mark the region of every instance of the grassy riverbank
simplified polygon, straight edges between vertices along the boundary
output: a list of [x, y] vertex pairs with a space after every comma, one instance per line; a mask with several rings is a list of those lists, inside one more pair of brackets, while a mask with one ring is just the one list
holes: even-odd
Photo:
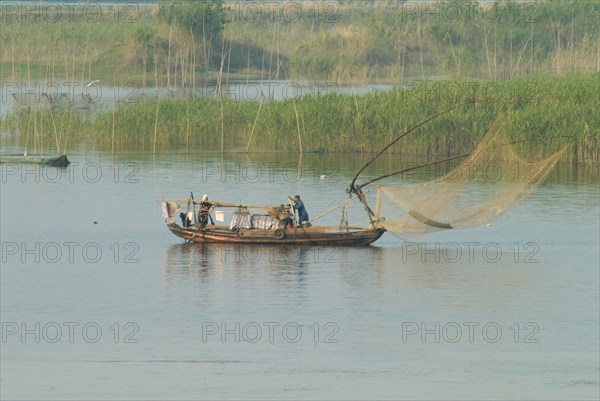
[[600, 75], [575, 75], [559, 78], [551, 77], [528, 80], [519, 79], [497, 84], [457, 82], [423, 84], [410, 90], [394, 90], [357, 96], [333, 94], [261, 103], [226, 100], [220, 101], [204, 99], [147, 101], [101, 113], [95, 120], [84, 122], [79, 112], [69, 108], [63, 110], [25, 111], [2, 120], [3, 130], [15, 135], [20, 133], [21, 143], [38, 138], [62, 148], [85, 141], [103, 149], [126, 150], [136, 146], [157, 150], [178, 147], [191, 151], [208, 150], [245, 150], [250, 142], [250, 150], [262, 150], [346, 152], [375, 152], [406, 129], [444, 109], [459, 106], [454, 110], [426, 125], [397, 145], [392, 151], [401, 155], [430, 159], [444, 155], [455, 155], [473, 149], [495, 119], [502, 113], [506, 120], [510, 137], [516, 140], [541, 138], [520, 146], [523, 155], [534, 158], [546, 155], [566, 144], [571, 145], [563, 159], [591, 164], [600, 163], [600, 158]]
[[[546, 74], [562, 74], [600, 72], [600, 48], [598, 44], [600, 6], [597, 2], [576, 0], [554, 1], [478, 3], [470, 1], [442, 1], [428, 4], [382, 0], [377, 1], [271, 2], [250, 2], [208, 0], [193, 2], [201, 8], [202, 4], [219, 5], [225, 23], [217, 29], [202, 22], [215, 12], [199, 14], [197, 23], [182, 21], [182, 17], [170, 16], [168, 6], [114, 5], [72, 6], [41, 5], [20, 9], [15, 5], [2, 6], [0, 38], [0, 78], [4, 81], [54, 79], [86, 82], [101, 79], [105, 84], [135, 82], [138, 86], [195, 87], [202, 82], [230, 77], [257, 77], [273, 79], [308, 79], [348, 84], [383, 82], [396, 83], [433, 76], [446, 76], [455, 79], [475, 78], [495, 81]], [[183, 16], [193, 13], [183, 9]]]

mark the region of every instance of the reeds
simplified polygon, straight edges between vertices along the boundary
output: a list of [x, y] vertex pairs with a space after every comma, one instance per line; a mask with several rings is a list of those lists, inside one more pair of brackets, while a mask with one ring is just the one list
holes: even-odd
[[[305, 3], [301, 19], [292, 21], [284, 17], [285, 2], [267, 6], [256, 21], [244, 12], [226, 24], [221, 37], [210, 30], [197, 37], [191, 31], [157, 18], [154, 7], [139, 7], [133, 21], [126, 12], [116, 17], [109, 7], [103, 7], [102, 17], [90, 23], [79, 6], [62, 8], [64, 18], [54, 21], [32, 16], [13, 22], [15, 15], [0, 15], [4, 26], [0, 33], [0, 61], [5, 77], [14, 80], [26, 78], [27, 59], [34, 78], [46, 77], [45, 68], [57, 49], [66, 54], [56, 54], [57, 60], [72, 57], [73, 67], [68, 75], [81, 76], [93, 66], [94, 79], [111, 82], [117, 69], [119, 83], [141, 81], [144, 87], [148, 73], [153, 67], [152, 55], [161, 54], [158, 75], [170, 85], [195, 87], [198, 81], [217, 74], [223, 57], [222, 41], [228, 44], [227, 69], [229, 73], [275, 78], [285, 67], [290, 78], [348, 83], [349, 75], [355, 84], [370, 82], [400, 82], [403, 76], [425, 77], [440, 75], [486, 79], [495, 81], [543, 74], [600, 73], [600, 46], [598, 41], [600, 5], [592, 1], [567, 0], [559, 2], [537, 2], [532, 10], [532, 3], [499, 2], [495, 5], [484, 2], [453, 2], [456, 11], [456, 4], [464, 4], [465, 8], [458, 8], [464, 18], [449, 18], [455, 14], [444, 12], [444, 1], [428, 5], [428, 12], [420, 13], [420, 2], [377, 2], [377, 7], [365, 7], [363, 2], [342, 3], [334, 12], [335, 21], [328, 21], [327, 2]], [[230, 2], [229, 7], [245, 7], [242, 2]], [[17, 49], [29, 49], [27, 56]], [[49, 38], [57, 46], [48, 46]]]
[[[510, 137], [515, 140], [542, 138], [522, 145], [522, 153], [533, 158], [547, 154], [564, 145], [571, 145], [563, 159], [592, 164], [600, 162], [600, 101], [597, 95], [600, 91], [600, 75], [594, 74], [589, 76], [575, 75], [560, 78], [550, 77], [531, 80], [513, 80], [498, 84], [457, 82], [423, 84], [410, 90], [397, 89], [354, 96], [334, 93], [261, 103], [198, 98], [192, 99], [165, 99], [144, 102], [102, 113], [92, 122], [93, 141], [99, 147], [122, 149], [138, 146], [159, 151], [166, 148], [185, 147], [192, 151], [267, 150], [298, 151], [300, 123], [303, 151], [354, 152], [375, 152], [406, 129], [441, 110], [457, 105], [457, 109], [421, 128], [391, 150], [398, 155], [430, 159], [463, 153], [474, 148], [500, 112], [505, 113]], [[39, 124], [50, 128], [54, 122], [69, 131], [64, 133], [71, 143], [85, 139], [84, 121], [68, 110], [49, 112], [38, 111]], [[2, 123], [14, 132], [25, 132], [30, 118], [26, 111], [17, 116], [9, 116]], [[42, 133], [52, 139], [52, 130]]]

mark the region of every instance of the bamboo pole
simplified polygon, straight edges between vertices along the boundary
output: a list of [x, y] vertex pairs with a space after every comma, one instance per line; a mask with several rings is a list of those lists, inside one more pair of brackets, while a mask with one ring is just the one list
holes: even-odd
[[457, 57], [452, 41], [452, 40], [446, 33], [446, 38], [447, 38], [451, 48], [452, 55], [456, 65], [457, 70], [456, 73], [456, 77], [459, 78], [461, 74], [461, 60]]
[[255, 131], [255, 129], [258, 119], [262, 106], [263, 102], [263, 98], [261, 95], [261, 99], [257, 113], [251, 132], [249, 140], [247, 145], [246, 152], [247, 154]]
[[217, 90], [219, 95], [221, 118], [221, 154], [225, 153], [224, 152], [224, 114], [223, 95], [221, 90], [223, 69], [224, 68], [225, 54], [224, 55], [225, 49], [225, 40], [224, 35], [222, 39], [221, 55], [221, 59], [219, 75], [217, 83]]
[[114, 155], [115, 135], [115, 117], [116, 109], [115, 98], [115, 94], [113, 91], [113, 96], [112, 115], [112, 129], [111, 148], [111, 155]]
[[189, 99], [187, 95], [186, 97], [186, 154], [189, 154], [189, 138], [190, 130], [189, 111]]
[[40, 125], [39, 144], [39, 150], [40, 156], [43, 156], [43, 113], [40, 117]]
[[517, 69], [518, 68], [525, 51], [526, 51], [530, 41], [530, 39], [529, 37], [521, 50], [520, 54], [517, 60], [514, 68], [512, 74], [511, 72], [511, 77], [512, 79], [515, 73], [516, 73]]
[[509, 79], [513, 78], [512, 77], [512, 73], [513, 55], [513, 32], [512, 23], [511, 25], [510, 31], [509, 48]]
[[354, 88], [351, 73], [350, 75], [350, 70], [347, 70], [347, 72], [349, 80], [352, 90], [357, 116], [357, 122], [360, 123], [361, 121], [360, 111], [359, 108], [357, 96], [355, 91]]
[[497, 29], [497, 21], [495, 21], [494, 28], [494, 82], [497, 82], [498, 78], [498, 70], [497, 51], [498, 53], [497, 44], [498, 40]]
[[55, 141], [57, 148], [57, 153], [60, 153], [60, 145], [58, 137], [57, 127], [56, 124], [52, 110], [52, 108], [51, 106], [49, 110], [51, 118], [51, 119], [53, 126]]
[[[227, 207], [249, 209], [261, 209], [265, 210], [269, 207], [275, 205], [252, 205], [241, 203], [226, 202], [216, 201], [209, 200], [213, 208], [214, 207]], [[166, 200], [180, 204], [184, 204], [184, 205], [189, 203], [195, 205], [199, 205], [203, 202], [200, 200], [185, 199], [183, 200]], [[284, 206], [285, 209], [289, 209], [289, 206]]]
[[220, 103], [221, 123], [221, 154], [225, 153], [224, 152], [224, 107], [222, 97], [220, 97]]
[[250, 51], [248, 47], [247, 57], [247, 61], [246, 78], [246, 86], [248, 86], [249, 80], [250, 61]]
[[37, 149], [37, 111], [34, 107], [33, 111], [34, 125], [34, 130], [33, 134], [34, 140], [34, 148], [33, 150], [34, 154], [36, 153]]
[[192, 42], [191, 67], [191, 86], [193, 92], [195, 89], [196, 67], [196, 48], [195, 37], [194, 37], [192, 28], [190, 28], [190, 34]]
[[15, 52], [16, 54], [15, 47], [15, 38], [16, 37], [12, 36], [12, 74], [11, 78], [14, 82], [16, 80], [15, 69]]
[[70, 81], [69, 76], [69, 65], [67, 53], [67, 45], [66, 41], [63, 43], [64, 47], [64, 54], [65, 72], [65, 76], [67, 81]]
[[31, 78], [30, 63], [29, 47], [29, 43], [27, 46], [27, 72], [28, 82], [31, 82]]
[[485, 26], [485, 24], [482, 28], [484, 35], [485, 54], [486, 58], [488, 73], [489, 79], [492, 80], [492, 73], [490, 56], [488, 44], [487, 34], [487, 30]]
[[459, 106], [454, 106], [439, 113], [427, 119], [412, 127], [406, 131], [386, 146], [378, 153], [372, 158], [357, 172], [352, 181], [350, 185], [350, 190], [355, 189], [354, 185], [359, 175], [373, 162], [387, 150], [401, 139], [423, 125], [436, 118], [453, 110]]
[[156, 145], [158, 129], [159, 117], [160, 97], [160, 95], [157, 95], [157, 104], [155, 122], [154, 136], [153, 145], [153, 154], [155, 154], [156, 150]]
[[530, 40], [531, 44], [530, 51], [530, 77], [533, 77], [533, 59], [534, 47], [533, 28], [533, 22], [531, 23]]
[[330, 213], [346, 205], [352, 201], [357, 199], [357, 197], [350, 197], [350, 198], [346, 200], [338, 205], [323, 212], [318, 215], [309, 221], [312, 223]]
[[295, 113], [297, 125], [297, 130], [299, 145], [300, 152], [302, 155], [303, 151], [302, 141], [301, 134], [300, 123], [299, 114], [297, 108], [295, 98], [293, 101], [293, 105]]
[[71, 108], [69, 111], [69, 117], [67, 121], [67, 128], [64, 137], [63, 154], [67, 155], [66, 154], [66, 152], [68, 140], [68, 134], [70, 131], [71, 123], [72, 121], [73, 111]]
[[[412, 171], [437, 164], [454, 160], [461, 158], [467, 157], [473, 154], [475, 150], [469, 152], [454, 156], [434, 161], [411, 167], [380, 176], [367, 181], [357, 187], [364, 188], [365, 186], [389, 177]], [[508, 146], [515, 145], [521, 143], [531, 142], [539, 140], [544, 140], [549, 139], [548, 137], [540, 137], [536, 138], [528, 139], [506, 143], [497, 145], [492, 147], [488, 147], [486, 150], [494, 149], [503, 146]], [[553, 136], [555, 137], [550, 137], [550, 139], [561, 138], [572, 138], [572, 136]], [[571, 145], [566, 145], [560, 152], [564, 151], [565, 148]]]
[[227, 59], [228, 57], [227, 66], [227, 71], [225, 87], [229, 90], [229, 85], [230, 67], [231, 51], [232, 49], [231, 40], [229, 40], [229, 43], [227, 47]]
[[86, 61], [88, 49], [89, 41], [89, 37], [88, 37], [85, 48], [82, 66], [82, 72], [80, 85], [83, 87], [84, 79], [85, 79]]
[[167, 83], [167, 87], [170, 91], [171, 88], [170, 81], [170, 69], [171, 49], [172, 29], [172, 25], [170, 25], [169, 30], [168, 46], [168, 50], [166, 66]]
[[419, 41], [419, 47], [420, 65], [421, 69], [422, 81], [424, 81], [425, 80], [424, 69], [423, 55], [422, 40], [422, 32], [423, 28], [419, 23], [419, 37], [418, 35]]
[[27, 150], [29, 138], [30, 129], [31, 123], [31, 118], [32, 116], [31, 109], [29, 113], [28, 112], [27, 128], [26, 133], [26, 137], [24, 149], [24, 155], [27, 155]]
[[[206, 33], [205, 28], [206, 24], [205, 17], [205, 13], [203, 13], [202, 16], [203, 19], [202, 24], [202, 34], [203, 46], [204, 64], [205, 68], [209, 68], [209, 50], [207, 50], [206, 39]], [[190, 33], [193, 38], [193, 32], [191, 27], [190, 29]], [[212, 39], [212, 34], [211, 36], [211, 41]]]

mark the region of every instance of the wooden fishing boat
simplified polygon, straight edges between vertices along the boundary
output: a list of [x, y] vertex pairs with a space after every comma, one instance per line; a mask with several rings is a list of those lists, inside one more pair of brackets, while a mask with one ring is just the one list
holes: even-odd
[[[260, 206], [211, 201], [209, 213], [212, 221], [212, 214], [220, 214], [223, 220], [224, 210], [232, 210], [231, 222], [229, 225], [221, 224], [201, 224], [196, 217], [196, 209], [203, 203], [193, 199], [193, 194], [190, 199], [163, 201], [163, 213], [169, 229], [173, 234], [191, 243], [227, 243], [250, 244], [309, 245], [361, 246], [371, 244], [383, 235], [385, 229], [372, 225], [368, 227], [362, 227], [346, 225], [342, 226], [303, 226], [297, 223], [292, 206]], [[181, 225], [176, 223], [176, 212], [187, 207], [195, 209], [190, 215], [194, 221], [186, 227], [184, 213], [179, 214], [182, 221]], [[324, 213], [312, 220], [317, 220]], [[278, 210], [273, 214], [274, 209]]]
[[[542, 160], [534, 161], [522, 158], [509, 147], [514, 144], [531, 140], [513, 142], [506, 136], [503, 123], [497, 122], [474, 150], [460, 155], [445, 158], [381, 175], [358, 184], [357, 179], [364, 170], [393, 145], [427, 122], [454, 109], [453, 107], [425, 120], [401, 134], [374, 156], [356, 173], [347, 189], [348, 198], [335, 207], [324, 212], [302, 225], [297, 221], [294, 205], [260, 206], [221, 202], [195, 202], [192, 193], [189, 199], [174, 201], [163, 201], [163, 215], [170, 231], [177, 236], [191, 243], [222, 243], [349, 246], [368, 245], [379, 239], [386, 231], [402, 239], [407, 240], [434, 231], [467, 228], [484, 224], [496, 218], [507, 209], [509, 205], [514, 205], [542, 183], [567, 147]], [[444, 176], [426, 182], [407, 185], [378, 185], [376, 208], [372, 209], [367, 202], [364, 187], [393, 176], [425, 167], [460, 159], [466, 159]], [[368, 217], [368, 226], [349, 226], [346, 204], [355, 200], [361, 203]], [[342, 207], [342, 218], [339, 226], [314, 226], [316, 220]], [[218, 222], [224, 222], [224, 212], [228, 209], [232, 211], [231, 224], [215, 225], [212, 221], [212, 212]], [[532, 171], [525, 179], [515, 180], [513, 171]], [[491, 166], [501, 173], [492, 180], [485, 174]], [[182, 220], [182, 225], [176, 224], [176, 212]], [[492, 183], [499, 183], [496, 190], [489, 190]], [[196, 206], [203, 208], [201, 213], [196, 214]], [[512, 168], [502, 168], [503, 164]], [[208, 217], [213, 224], [208, 225]]]
[[232, 230], [227, 226], [209, 225], [203, 228], [189, 227], [183, 227], [176, 224], [169, 224], [168, 228], [177, 236], [182, 238], [189, 242], [200, 243], [225, 243], [258, 244], [302, 245], [337, 246], [358, 246], [371, 244], [382, 236], [385, 230], [381, 228], [374, 229], [355, 227], [346, 227], [342, 229], [338, 227], [296, 227], [281, 231], [277, 230], [269, 230], [254, 228], [243, 228]]
[[[177, 236], [190, 243], [240, 243], [244, 244], [346, 246], [359, 246], [368, 245], [379, 239], [386, 231], [382, 224], [384, 219], [379, 219], [367, 203], [366, 197], [362, 189], [366, 184], [356, 186], [356, 180], [362, 171], [394, 143], [428, 121], [436, 117], [436, 115], [409, 130], [396, 139], [360, 169], [354, 177], [347, 191], [349, 199], [311, 219], [308, 225], [301, 225], [296, 219], [296, 214], [292, 203], [288, 206], [260, 206], [211, 201], [209, 208], [206, 212], [212, 222], [212, 213], [219, 209], [219, 213], [223, 214], [223, 209], [234, 208], [230, 226], [200, 223], [200, 216], [196, 214], [196, 206], [202, 207], [202, 202], [194, 200], [193, 194], [186, 200], [163, 200], [162, 205], [164, 218], [170, 231]], [[364, 207], [369, 219], [368, 227], [349, 226], [346, 205], [353, 200], [358, 200]], [[337, 226], [313, 226], [316, 220], [342, 207], [345, 224]], [[179, 214], [183, 225], [176, 224], [176, 213], [182, 210], [187, 210]]]
[[49, 157], [37, 155], [10, 154], [12, 155], [0, 155], [0, 163], [21, 163], [38, 164], [50, 166], [55, 167], [67, 167], [70, 163], [66, 155], [62, 155], [54, 157]]

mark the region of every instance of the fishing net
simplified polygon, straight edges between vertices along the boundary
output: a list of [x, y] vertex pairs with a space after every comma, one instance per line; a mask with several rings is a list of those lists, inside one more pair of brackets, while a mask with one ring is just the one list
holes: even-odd
[[496, 218], [509, 208], [515, 206], [543, 182], [563, 153], [565, 148], [542, 160], [534, 161], [523, 158], [515, 152], [506, 134], [504, 123], [496, 121], [477, 148], [460, 164], [441, 177], [428, 182], [403, 185], [386, 185], [378, 187], [375, 217], [381, 226], [396, 236], [406, 240], [414, 240], [427, 233], [441, 230], [467, 228], [485, 224]]

